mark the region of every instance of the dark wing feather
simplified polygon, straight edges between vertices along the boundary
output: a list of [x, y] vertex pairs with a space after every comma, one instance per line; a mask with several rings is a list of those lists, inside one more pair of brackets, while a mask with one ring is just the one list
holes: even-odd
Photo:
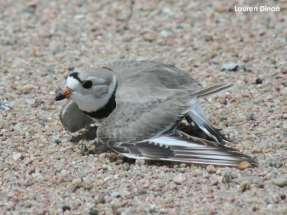
[[215, 141], [219, 145], [223, 145], [226, 143], [230, 142], [220, 131], [213, 126], [205, 116], [205, 115], [203, 112], [201, 107], [196, 98], [195, 98], [193, 99], [192, 99], [190, 111], [186, 114], [186, 118], [189, 123], [190, 123], [194, 122], [197, 127], [201, 129], [207, 136]]
[[[187, 163], [202, 164], [208, 164], [229, 166], [240, 167], [241, 162], [245, 161], [249, 163], [254, 166], [256, 163], [253, 159], [231, 148], [226, 147], [222, 146], [218, 147], [212, 146], [216, 143], [210, 143], [213, 141], [207, 141], [203, 139], [197, 138], [186, 138], [186, 136], [171, 136], [163, 135], [158, 137], [138, 142], [135, 144], [118, 144], [114, 149], [122, 155], [130, 158], [152, 160], [171, 161]], [[204, 142], [206, 144], [201, 144]]]

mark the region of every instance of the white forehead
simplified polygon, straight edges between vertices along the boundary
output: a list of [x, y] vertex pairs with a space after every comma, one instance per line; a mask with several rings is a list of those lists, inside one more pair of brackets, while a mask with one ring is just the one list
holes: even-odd
[[73, 90], [78, 88], [80, 84], [80, 82], [78, 80], [71, 76], [68, 76], [67, 80], [66, 78], [66, 87], [67, 87]]

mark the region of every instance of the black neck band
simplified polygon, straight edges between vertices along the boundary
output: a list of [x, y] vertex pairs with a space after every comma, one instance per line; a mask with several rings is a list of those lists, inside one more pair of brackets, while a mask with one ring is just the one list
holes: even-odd
[[84, 113], [92, 117], [97, 119], [101, 119], [105, 118], [110, 114], [111, 114], [113, 110], [114, 110], [116, 106], [116, 102], [115, 97], [117, 87], [116, 85], [116, 89], [115, 89], [113, 94], [106, 105], [100, 109], [94, 112], [88, 112], [84, 111]]
[[113, 94], [108, 102], [105, 106], [98, 110], [94, 112], [83, 112], [86, 114], [94, 118], [100, 119], [105, 118], [114, 110], [116, 106], [115, 95], [116, 94]]

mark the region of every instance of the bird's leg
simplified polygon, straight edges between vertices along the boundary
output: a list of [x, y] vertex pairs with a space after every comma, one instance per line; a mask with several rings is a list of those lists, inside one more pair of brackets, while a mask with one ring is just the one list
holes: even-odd
[[98, 138], [96, 138], [93, 140], [94, 150], [94, 154], [98, 154], [109, 151], [109, 147], [105, 144], [100, 141], [98, 141]]
[[93, 140], [81, 139], [79, 142], [78, 146], [80, 151], [82, 155], [97, 154], [98, 154], [109, 151], [108, 150], [108, 147], [104, 144], [98, 142], [97, 138], [96, 138]]
[[173, 127], [170, 129], [172, 135], [176, 135], [178, 129], [181, 127], [182, 121], [184, 117], [184, 115], [179, 115], [176, 120]]

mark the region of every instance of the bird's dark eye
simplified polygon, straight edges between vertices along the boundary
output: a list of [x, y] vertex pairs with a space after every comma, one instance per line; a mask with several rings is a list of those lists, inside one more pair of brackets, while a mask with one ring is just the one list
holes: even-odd
[[91, 88], [93, 84], [92, 81], [88, 80], [88, 81], [83, 82], [82, 86], [87, 89]]

